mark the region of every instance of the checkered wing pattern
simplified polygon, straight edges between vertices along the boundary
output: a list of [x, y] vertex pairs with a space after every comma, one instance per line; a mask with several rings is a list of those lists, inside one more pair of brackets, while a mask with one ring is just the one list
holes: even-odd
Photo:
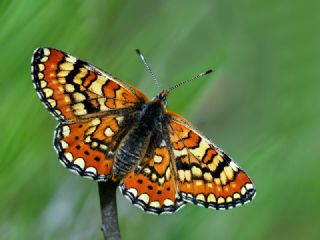
[[105, 181], [111, 179], [112, 175], [113, 160], [115, 152], [121, 140], [125, 135], [127, 133], [130, 120], [130, 116], [116, 115], [110, 115], [100, 118], [94, 118], [89, 121], [66, 124], [62, 123], [57, 126], [55, 133], [55, 140], [54, 142], [55, 148], [59, 154], [60, 162], [66, 167], [82, 176], [90, 178], [99, 181]]
[[255, 195], [255, 189], [250, 178], [246, 174], [230, 157], [206, 138], [197, 132], [186, 120], [174, 113], [169, 113], [170, 121], [169, 125], [170, 139], [172, 144], [173, 154], [178, 176], [177, 183], [179, 191], [184, 201], [196, 204], [202, 206], [220, 210], [233, 208], [251, 201]]
[[146, 157], [138, 167], [136, 171], [131, 172], [122, 182], [120, 185], [122, 192], [132, 203], [147, 212], [156, 214], [171, 213], [175, 212], [183, 206], [184, 202], [179, 196], [175, 176], [175, 171], [169, 151], [169, 148], [164, 140], [160, 140], [149, 152]]
[[67, 122], [88, 119], [107, 114], [111, 112], [119, 112], [121, 109], [134, 108], [138, 105], [147, 101], [146, 96], [139, 90], [130, 85], [91, 65], [66, 53], [56, 49], [48, 48], [40, 48], [35, 50], [32, 60], [32, 73], [34, 86], [41, 100], [53, 116], [60, 121]]

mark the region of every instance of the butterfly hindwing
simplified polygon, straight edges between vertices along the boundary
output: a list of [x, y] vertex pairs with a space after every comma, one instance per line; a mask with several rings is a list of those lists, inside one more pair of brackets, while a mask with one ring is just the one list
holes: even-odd
[[172, 213], [176, 211], [182, 207], [185, 204], [179, 196], [175, 178], [174, 170], [168, 148], [164, 140], [160, 140], [152, 149], [152, 153], [144, 158], [139, 166], [138, 166], [136, 171], [132, 171], [128, 176], [124, 178], [120, 186], [122, 193], [135, 205], [141, 207], [144, 211], [155, 214]]
[[114, 153], [120, 141], [127, 132], [128, 128], [130, 125], [130, 115], [111, 115], [100, 118], [94, 118], [89, 121], [73, 123], [62, 123], [57, 126], [55, 134], [55, 147], [59, 155], [59, 159], [63, 165], [79, 174], [79, 175], [89, 177], [95, 180], [104, 181], [111, 178]]
[[186, 120], [175, 114], [169, 113], [170, 122], [168, 127], [176, 165], [178, 178], [177, 184], [183, 200], [189, 202], [203, 206], [218, 209], [229, 209], [248, 202], [255, 196], [255, 189], [250, 179], [243, 170], [220, 149], [207, 139], [194, 130]]
[[102, 114], [108, 111], [118, 111], [125, 108], [134, 108], [135, 106], [145, 102], [147, 98], [142, 92], [130, 85], [113, 77], [109, 74], [85, 62], [57, 49], [47, 48], [40, 48], [35, 50], [32, 60], [32, 70], [33, 82], [41, 100], [49, 111], [53, 114], [55, 118], [61, 121], [73, 121], [81, 119], [88, 119], [97, 115]]

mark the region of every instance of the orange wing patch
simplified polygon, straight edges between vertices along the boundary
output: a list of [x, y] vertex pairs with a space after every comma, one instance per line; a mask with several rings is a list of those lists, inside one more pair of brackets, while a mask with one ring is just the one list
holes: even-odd
[[246, 203], [252, 200], [255, 195], [255, 189], [250, 179], [243, 170], [222, 151], [207, 139], [194, 130], [187, 121], [175, 114], [171, 115], [169, 112], [171, 119], [169, 126], [170, 139], [172, 143], [173, 153], [177, 167], [178, 179], [178, 187], [183, 200], [206, 207], [211, 207], [217, 209], [229, 209]]
[[61, 124], [57, 126], [55, 134], [55, 148], [59, 155], [60, 162], [66, 167], [82, 176], [88, 177], [98, 181], [104, 181], [110, 179], [112, 174], [113, 158], [115, 150], [119, 141], [117, 139], [122, 137], [122, 135], [126, 133], [126, 127], [124, 123], [124, 116], [114, 115], [101, 118], [95, 118], [88, 122], [82, 122], [67, 124]]
[[128, 84], [116, 79], [109, 74], [85, 62], [57, 49], [45, 48], [39, 48], [34, 53], [32, 61], [32, 73], [34, 85], [41, 100], [49, 111], [52, 113], [55, 118], [61, 121], [72, 121], [82, 119], [88, 119], [100, 114], [100, 117], [104, 113], [108, 111], [116, 110], [133, 107], [140, 103], [146, 102], [147, 98], [142, 92]]
[[172, 166], [168, 149], [163, 140], [162, 143], [153, 150], [153, 155], [142, 160], [142, 162], [135, 172], [133, 171], [124, 179], [120, 185], [120, 188], [124, 196], [125, 196], [135, 205], [142, 208], [144, 211], [156, 214], [172, 213], [181, 208], [184, 204], [180, 197], [179, 197], [175, 180], [174, 170]]

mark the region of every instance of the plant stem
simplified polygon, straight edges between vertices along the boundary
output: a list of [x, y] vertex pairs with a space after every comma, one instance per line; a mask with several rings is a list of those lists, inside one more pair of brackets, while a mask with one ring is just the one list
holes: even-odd
[[109, 182], [98, 182], [98, 185], [100, 201], [102, 221], [101, 229], [104, 235], [104, 239], [107, 240], [120, 240], [120, 233], [119, 229], [117, 212], [116, 195], [117, 184], [111, 181], [107, 181]]

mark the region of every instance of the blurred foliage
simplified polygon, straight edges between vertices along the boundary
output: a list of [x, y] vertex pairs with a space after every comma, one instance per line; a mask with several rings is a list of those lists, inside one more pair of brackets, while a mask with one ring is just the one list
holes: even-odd
[[139, 47], [149, 60], [163, 87], [167, 87], [214, 66], [215, 73], [176, 90], [169, 98], [169, 108], [186, 117], [236, 159], [252, 178], [257, 188], [257, 197], [249, 205], [228, 211], [214, 211], [196, 206], [188, 205], [176, 214], [160, 216], [148, 215], [132, 205], [119, 194], [118, 203], [122, 239], [315, 239], [319, 237], [320, 191], [318, 176], [320, 164], [319, 143], [320, 60], [319, 3], [315, 1], [253, 1], [211, 1], [130, 1], [118, 0], [106, 1], [92, 0], [54, 1], [0, 0], [0, 7], [0, 86], [1, 104], [0, 119], [2, 127], [0, 149], [0, 227], [1, 239], [103, 239], [100, 230], [100, 216], [96, 183], [79, 177], [60, 166], [52, 145], [53, 130], [57, 123], [42, 106], [31, 83], [30, 61], [33, 50], [41, 46], [55, 47], [79, 57], [139, 87], [150, 97], [156, 95], [156, 88], [133, 50]]

